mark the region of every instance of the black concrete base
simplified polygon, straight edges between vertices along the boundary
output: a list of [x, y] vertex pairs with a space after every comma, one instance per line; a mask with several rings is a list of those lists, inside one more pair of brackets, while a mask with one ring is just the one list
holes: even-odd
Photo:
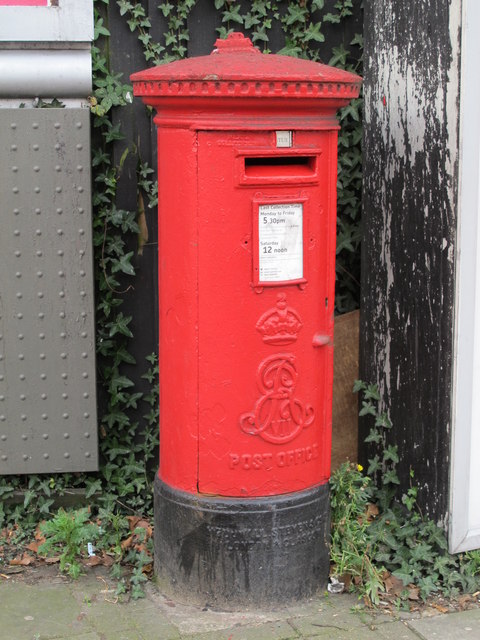
[[244, 499], [209, 497], [180, 492], [165, 485], [157, 476], [155, 483], [155, 570], [160, 589], [174, 598], [192, 603], [229, 609], [278, 605], [307, 598], [326, 586], [329, 570], [329, 489], [327, 484], [306, 491], [265, 498]]

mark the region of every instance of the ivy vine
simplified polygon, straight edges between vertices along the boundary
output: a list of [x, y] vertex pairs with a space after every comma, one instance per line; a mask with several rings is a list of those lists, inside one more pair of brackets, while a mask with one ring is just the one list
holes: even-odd
[[[250, 2], [240, 2], [233, 0], [212, 0], [221, 18], [221, 26], [217, 28], [218, 37], [224, 38], [234, 30], [242, 30], [265, 53], [271, 53], [270, 42], [274, 27], [280, 25], [285, 44], [277, 53], [323, 62], [358, 74], [362, 73], [363, 36], [359, 32], [349, 41], [345, 41], [343, 30], [345, 21], [351, 20], [362, 5], [362, 0], [254, 0]], [[338, 145], [337, 233], [336, 292], [335, 307], [339, 314], [358, 308], [360, 284], [360, 237], [362, 170], [362, 121], [363, 97], [358, 97], [340, 112], [341, 127]], [[167, 1], [160, 4], [158, 9], [167, 22], [163, 43], [154, 42], [150, 33], [152, 21], [140, 2], [133, 3], [128, 0], [116, 0], [121, 15], [126, 17], [131, 32], [136, 34], [143, 47], [145, 59], [148, 63], [156, 65], [185, 57], [189, 40], [188, 19], [199, 0], [184, 0], [173, 3]], [[329, 49], [325, 47], [326, 31], [339, 43]]]

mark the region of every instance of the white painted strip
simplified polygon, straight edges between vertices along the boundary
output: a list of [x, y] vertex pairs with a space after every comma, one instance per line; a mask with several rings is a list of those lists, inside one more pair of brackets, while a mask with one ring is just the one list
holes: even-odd
[[0, 41], [11, 42], [91, 42], [93, 38], [93, 0], [59, 0], [58, 6], [36, 7], [14, 6], [0, 6]]
[[460, 151], [457, 250], [456, 339], [455, 361], [453, 423], [451, 467], [449, 539], [450, 552], [457, 552], [480, 548], [480, 185], [480, 84], [478, 80], [478, 60], [480, 56], [480, 41], [477, 28], [480, 24], [480, 4], [475, 0], [463, 0], [462, 55], [460, 114]]

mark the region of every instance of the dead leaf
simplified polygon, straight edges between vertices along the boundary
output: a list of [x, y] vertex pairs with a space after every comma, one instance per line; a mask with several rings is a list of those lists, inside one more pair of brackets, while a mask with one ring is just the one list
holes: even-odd
[[419, 594], [419, 588], [413, 585], [408, 585], [408, 598], [409, 600], [418, 601], [420, 597]]
[[142, 195], [139, 190], [137, 200], [138, 206], [138, 210], [137, 223], [139, 228], [138, 237], [138, 255], [143, 255], [143, 247], [148, 241], [149, 234], [148, 233], [148, 228], [146, 220], [144, 201]]
[[403, 581], [390, 574], [384, 580], [385, 589], [388, 594], [397, 595], [401, 594], [404, 589]]
[[139, 520], [135, 527], [135, 529], [140, 528], [144, 529], [147, 533], [147, 538], [150, 538], [153, 534], [153, 528], [149, 522], [148, 521], [141, 519], [143, 520]]
[[130, 531], [132, 531], [133, 532], [137, 525], [142, 519], [140, 516], [127, 516], [127, 521], [128, 519]]
[[436, 603], [432, 603], [431, 606], [437, 610], [442, 613], [448, 613], [449, 609], [449, 608]]
[[470, 604], [475, 601], [474, 597], [469, 594], [465, 594], [458, 597], [457, 602], [461, 609], [465, 609], [466, 608], [468, 604]]
[[10, 565], [15, 566], [28, 566], [34, 562], [34, 558], [26, 553], [24, 553], [22, 557], [18, 556], [10, 561]]
[[349, 589], [352, 582], [352, 575], [348, 573], [345, 573], [338, 577], [339, 581], [344, 583], [346, 591], [347, 590]]
[[24, 570], [24, 568], [20, 566], [11, 566], [4, 569], [6, 574], [15, 574], [22, 573]]
[[379, 510], [378, 506], [372, 503], [368, 503], [367, 506], [366, 513], [368, 522], [369, 521], [371, 521], [376, 518], [379, 514]]
[[114, 558], [105, 553], [103, 553], [102, 556], [102, 565], [108, 568], [112, 566], [115, 562]]
[[82, 564], [85, 566], [92, 567], [101, 565], [109, 568], [114, 564], [115, 560], [103, 552], [101, 555], [90, 556], [89, 558], [82, 561]]
[[50, 557], [46, 557], [44, 561], [45, 561], [46, 564], [55, 564], [59, 562], [60, 562], [61, 557], [59, 556], [54, 556]]
[[124, 551], [131, 547], [132, 545], [134, 536], [132, 535], [130, 536], [121, 542], [121, 549]]
[[35, 533], [35, 540], [39, 542], [40, 544], [45, 543], [46, 539], [41, 530], [41, 526], [46, 522], [42, 521], [37, 527]]
[[95, 556], [91, 556], [87, 559], [81, 561], [84, 566], [92, 567], [96, 566], [101, 565], [103, 564], [102, 559], [100, 556], [94, 555]]
[[16, 536], [18, 527], [19, 526], [15, 525], [11, 528], [5, 528], [3, 531], [2, 536], [8, 541], [6, 542], [10, 541]]
[[32, 541], [31, 543], [26, 546], [26, 549], [35, 553], [38, 553], [38, 549], [39, 547], [42, 543], [39, 541]]

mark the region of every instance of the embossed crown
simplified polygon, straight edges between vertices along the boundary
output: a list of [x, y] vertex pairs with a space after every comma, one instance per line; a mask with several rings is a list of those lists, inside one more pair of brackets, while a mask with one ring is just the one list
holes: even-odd
[[303, 325], [296, 311], [287, 306], [286, 298], [286, 294], [278, 294], [276, 307], [265, 312], [259, 319], [256, 325], [257, 330], [262, 334], [263, 341], [270, 344], [283, 345], [296, 341], [298, 337], [298, 333]]

